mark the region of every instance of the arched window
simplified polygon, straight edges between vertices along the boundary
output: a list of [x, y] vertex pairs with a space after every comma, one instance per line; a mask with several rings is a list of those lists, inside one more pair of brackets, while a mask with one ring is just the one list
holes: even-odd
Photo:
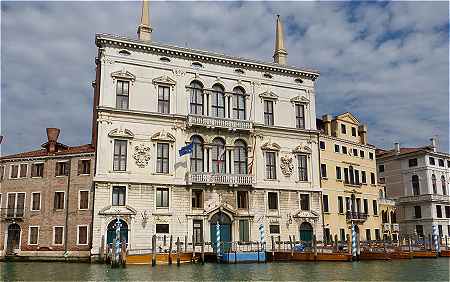
[[382, 211], [382, 223], [388, 223], [388, 220], [387, 211]]
[[443, 195], [447, 195], [447, 193], [446, 180], [444, 175], [442, 175], [441, 178], [442, 191]]
[[239, 174], [247, 174], [247, 148], [246, 143], [240, 140], [237, 140], [234, 145], [234, 173]]
[[215, 138], [212, 143], [212, 169], [214, 173], [224, 173], [226, 172], [225, 168], [226, 151], [225, 153], [225, 142], [220, 138]]
[[204, 160], [203, 149], [203, 139], [200, 137], [195, 135], [191, 137], [191, 141], [193, 144], [193, 148], [190, 159], [191, 167], [191, 172], [203, 172], [204, 170], [204, 163], [203, 158]]
[[234, 92], [233, 99], [233, 118], [243, 120], [247, 119], [246, 118], [246, 103], [245, 90], [240, 87], [235, 87], [233, 91]]
[[437, 194], [437, 189], [436, 178], [435, 174], [432, 174], [432, 184], [433, 194]]
[[224, 90], [222, 86], [218, 84], [213, 85], [212, 100], [212, 116], [224, 118], [225, 116], [225, 99]]
[[396, 223], [396, 213], [393, 211], [391, 211], [391, 223]]
[[[111, 221], [108, 225], [107, 230], [107, 244], [112, 244], [114, 239], [116, 238], [116, 229], [117, 221], [116, 219]], [[119, 218], [120, 226], [120, 241], [124, 241], [128, 244], [128, 227], [127, 223], [123, 220]]]
[[190, 85], [190, 113], [193, 114], [199, 115], [203, 115], [203, 86], [200, 82], [196, 81], [192, 81]]
[[419, 178], [417, 175], [413, 175], [412, 177], [412, 181], [413, 195], [420, 195], [420, 191]]

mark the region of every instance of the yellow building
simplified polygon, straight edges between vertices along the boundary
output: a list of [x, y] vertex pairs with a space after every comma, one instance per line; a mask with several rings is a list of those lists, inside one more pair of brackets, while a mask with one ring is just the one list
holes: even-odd
[[329, 240], [331, 236], [337, 235], [339, 240], [343, 240], [347, 234], [351, 234], [351, 221], [355, 223], [360, 240], [373, 240], [382, 238], [381, 221], [381, 212], [379, 206], [379, 186], [377, 185], [375, 151], [375, 147], [367, 143], [367, 126], [360, 123], [356, 117], [349, 112], [333, 117], [329, 115], [324, 115], [321, 120], [317, 120], [318, 128], [321, 132], [319, 139], [320, 151], [319, 155], [321, 166], [321, 186], [323, 190], [323, 200], [324, 238]]

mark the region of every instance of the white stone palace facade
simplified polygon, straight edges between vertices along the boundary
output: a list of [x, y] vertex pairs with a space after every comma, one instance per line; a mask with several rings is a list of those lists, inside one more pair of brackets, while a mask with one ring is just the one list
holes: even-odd
[[[281, 20], [277, 19], [274, 64], [203, 51], [161, 44], [151, 41], [151, 28], [149, 22], [147, 2], [144, 1], [142, 17], [137, 40], [99, 33], [95, 38], [98, 51], [94, 106], [93, 138], [97, 148], [96, 163], [92, 255], [97, 257], [102, 246], [102, 237], [109, 244], [114, 222], [119, 218], [122, 223], [122, 235], [130, 250], [150, 249], [152, 235], [157, 234], [159, 245], [163, 235], [209, 241], [213, 240], [217, 220], [221, 223], [221, 239], [227, 241], [256, 241], [259, 237], [258, 226], [263, 223], [267, 242], [272, 235], [288, 241], [290, 234], [308, 240], [315, 234], [321, 241], [323, 233], [315, 104], [315, 80], [319, 77], [319, 72], [286, 65], [287, 53], [284, 47]], [[192, 152], [180, 157], [179, 149], [192, 143]]]

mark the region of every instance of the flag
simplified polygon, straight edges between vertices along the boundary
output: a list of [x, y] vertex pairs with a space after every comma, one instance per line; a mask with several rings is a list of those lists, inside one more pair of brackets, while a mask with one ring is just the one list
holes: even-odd
[[0, 145], [2, 143], [3, 137], [4, 136], [0, 136]]
[[179, 151], [179, 155], [181, 156], [192, 153], [193, 149], [193, 143], [191, 143], [183, 147], [181, 147], [181, 149]]

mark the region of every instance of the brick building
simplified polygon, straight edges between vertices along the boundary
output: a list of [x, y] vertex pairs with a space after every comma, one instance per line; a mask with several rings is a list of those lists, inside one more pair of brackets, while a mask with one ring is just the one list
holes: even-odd
[[91, 144], [71, 147], [57, 142], [60, 130], [55, 128], [47, 128], [48, 141], [42, 145], [42, 149], [0, 157], [0, 257], [9, 256], [40, 257], [89, 257], [93, 201], [92, 186], [93, 167], [95, 154], [95, 149]]

